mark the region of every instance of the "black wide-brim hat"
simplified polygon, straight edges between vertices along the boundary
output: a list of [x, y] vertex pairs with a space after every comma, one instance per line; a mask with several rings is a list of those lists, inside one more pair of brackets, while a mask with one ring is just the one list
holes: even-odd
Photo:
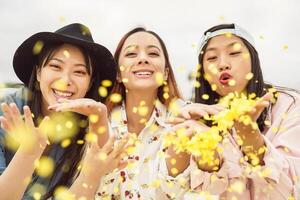
[[38, 54], [42, 51], [38, 49], [50, 43], [66, 43], [81, 47], [85, 49], [89, 52], [94, 69], [93, 73], [97, 73], [101, 80], [109, 80], [113, 83], [115, 82], [117, 69], [116, 71], [117, 65], [110, 51], [105, 47], [99, 44], [95, 43], [89, 30], [86, 26], [78, 23], [74, 23], [63, 27], [55, 32], [40, 32], [33, 35], [27, 39], [19, 46], [14, 55], [13, 62], [13, 67], [15, 72], [18, 77], [24, 84], [28, 86], [31, 74], [37, 64]]

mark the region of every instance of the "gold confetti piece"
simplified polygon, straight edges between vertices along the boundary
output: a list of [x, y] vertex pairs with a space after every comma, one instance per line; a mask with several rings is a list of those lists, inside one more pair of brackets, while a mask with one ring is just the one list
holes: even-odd
[[170, 162], [171, 162], [172, 165], [175, 165], [176, 163], [176, 159], [172, 158]]
[[165, 99], [169, 99], [169, 94], [167, 93], [163, 93], [163, 98]]
[[108, 87], [112, 86], [112, 81], [108, 80], [103, 80], [101, 83], [102, 86], [104, 87]]
[[209, 95], [207, 94], [203, 94], [202, 97], [202, 99], [207, 100], [209, 99]]
[[125, 69], [125, 68], [122, 64], [119, 68], [122, 73]]
[[90, 114], [92, 115], [89, 115], [89, 119], [91, 123], [97, 123], [99, 119], [99, 116], [94, 114]]
[[164, 80], [163, 74], [159, 72], [156, 72], [155, 75], [155, 79], [158, 86], [161, 86], [163, 84]]
[[264, 123], [266, 126], [270, 126], [271, 125], [271, 121], [269, 120], [265, 120]]
[[211, 84], [211, 87], [212, 91], [216, 91], [217, 89], [217, 85], [215, 84]]
[[92, 133], [87, 133], [85, 136], [85, 140], [88, 142], [97, 142], [97, 135]]
[[178, 169], [176, 168], [171, 168], [171, 173], [174, 175], [178, 174]]
[[33, 197], [35, 200], [40, 200], [42, 196], [41, 193], [37, 192], [34, 192]]
[[128, 83], [129, 80], [127, 78], [123, 78], [122, 81], [124, 83]]
[[139, 115], [144, 117], [145, 116], [148, 114], [148, 107], [146, 106], [139, 106], [138, 109], [138, 113]]
[[71, 140], [69, 139], [65, 139], [61, 142], [61, 146], [64, 148], [68, 147], [71, 143]]
[[211, 74], [210, 76], [207, 72], [206, 74], [205, 72], [204, 77], [207, 81], [211, 81], [212, 79]]
[[231, 86], [235, 86], [236, 85], [236, 81], [232, 79], [233, 80], [231, 80], [227, 83]]
[[117, 194], [118, 192], [119, 194], [119, 190], [120, 191], [118, 187], [114, 187], [113, 192]]
[[176, 68], [178, 72], [183, 73], [185, 71], [185, 67], [181, 66], [180, 66]]
[[41, 51], [44, 45], [44, 43], [43, 42], [39, 40], [39, 41], [36, 42], [33, 48], [33, 53], [34, 55], [38, 55]]
[[106, 97], [108, 94], [108, 92], [106, 88], [102, 86], [100, 86], [98, 90], [99, 95], [102, 97]]
[[55, 199], [60, 200], [75, 200], [75, 198], [69, 190], [68, 188], [61, 186], [60, 186], [56, 188], [54, 192], [54, 195]]
[[224, 35], [228, 38], [231, 38], [232, 37], [232, 33], [228, 32]]
[[107, 159], [107, 154], [103, 152], [99, 153], [99, 159], [102, 160], [102, 161]]
[[88, 185], [85, 183], [84, 183], [81, 185], [85, 188], [88, 188]]
[[64, 49], [63, 54], [66, 58], [69, 58], [70, 57], [70, 53], [66, 50], [65, 51]]
[[250, 54], [248, 53], [243, 53], [243, 55], [242, 55], [244, 59], [249, 59], [250, 58]]
[[201, 85], [200, 82], [195, 80], [193, 83], [193, 86], [197, 88], [200, 88]]
[[66, 128], [70, 129], [73, 128], [73, 124], [72, 121], [67, 121], [65, 125], [66, 127]]
[[58, 90], [65, 91], [67, 88], [68, 83], [62, 79], [60, 79], [54, 82], [54, 88]]
[[237, 42], [233, 45], [233, 49], [237, 51], [241, 49], [242, 45], [238, 42]]
[[243, 193], [245, 189], [245, 185], [240, 181], [234, 181], [236, 182], [232, 183], [231, 188], [232, 190], [240, 194], [242, 194]]
[[60, 22], [63, 23], [66, 21], [64, 16], [60, 16], [59, 19]]
[[259, 39], [263, 40], [264, 38], [264, 36], [263, 35], [259, 35]]
[[42, 157], [37, 161], [35, 163], [36, 168], [36, 172], [39, 176], [43, 177], [47, 177], [51, 175], [52, 175], [54, 168], [54, 162], [51, 158], [44, 156]]
[[283, 49], [286, 50], [288, 49], [288, 45], [283, 45]]
[[121, 102], [122, 98], [122, 96], [120, 94], [116, 93], [115, 93], [110, 96], [110, 100], [114, 103], [118, 103]]
[[225, 21], [225, 18], [222, 14], [220, 17], [219, 15], [219, 20], [223, 22]]
[[97, 131], [99, 134], [102, 134], [106, 132], [106, 127], [104, 126], [100, 126]]
[[77, 140], [77, 144], [84, 144], [84, 140]]
[[251, 80], [253, 77], [254, 76], [253, 73], [251, 73], [251, 72], [247, 74], [246, 77], [247, 80]]

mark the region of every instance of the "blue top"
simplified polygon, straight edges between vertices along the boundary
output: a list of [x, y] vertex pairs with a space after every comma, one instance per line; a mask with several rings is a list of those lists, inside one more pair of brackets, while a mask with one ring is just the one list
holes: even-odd
[[[13, 102], [16, 103], [21, 113], [23, 113], [23, 107], [28, 101], [28, 93], [26, 88], [22, 87], [23, 88], [10, 88], [0, 89], [0, 103], [6, 102], [8, 104]], [[32, 181], [27, 188], [22, 200], [31, 200], [35, 199], [30, 195], [32, 193], [32, 189], [38, 192], [38, 184], [42, 185], [47, 190], [51, 185], [55, 184], [62, 173], [56, 171], [52, 177], [46, 178], [40, 177], [33, 173]], [[15, 152], [8, 150], [5, 146], [4, 135], [6, 134], [4, 130], [0, 128], [0, 176], [6, 168], [13, 157]], [[63, 156], [64, 150], [59, 144], [53, 144], [50, 150], [46, 155], [50, 157], [56, 162]], [[0, 106], [0, 116], [3, 115]]]

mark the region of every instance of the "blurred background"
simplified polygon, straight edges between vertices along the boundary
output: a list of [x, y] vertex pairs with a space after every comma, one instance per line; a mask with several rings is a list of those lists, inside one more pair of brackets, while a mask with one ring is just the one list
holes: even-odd
[[45, 31], [54, 31], [67, 24], [75, 22], [80, 22], [90, 27], [95, 41], [107, 47], [113, 53], [121, 37], [132, 28], [141, 25], [156, 32], [162, 37], [166, 44], [179, 86], [185, 98], [189, 99], [192, 95], [193, 81], [188, 80], [188, 76], [197, 65], [197, 46], [203, 32], [212, 26], [222, 23], [237, 23], [246, 29], [255, 37], [256, 47], [260, 55], [265, 80], [273, 84], [300, 89], [300, 38], [300, 1], [296, 0], [209, 0], [153, 0], [149, 1], [143, 0], [15, 0], [0, 0], [0, 82], [20, 82], [14, 74], [12, 66], [12, 60], [15, 50], [23, 41], [36, 32]]

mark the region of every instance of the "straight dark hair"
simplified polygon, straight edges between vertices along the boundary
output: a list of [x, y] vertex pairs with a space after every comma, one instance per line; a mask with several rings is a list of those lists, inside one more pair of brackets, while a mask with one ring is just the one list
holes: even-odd
[[[251, 64], [251, 71], [254, 77], [248, 82], [247, 87], [247, 93], [250, 94], [255, 93], [257, 97], [261, 97], [267, 93], [268, 89], [273, 87], [273, 86], [264, 82], [258, 54], [256, 50], [248, 41], [243, 38], [239, 37], [248, 49], [250, 54]], [[200, 87], [195, 89], [195, 103], [201, 103], [210, 105], [215, 104], [219, 101], [220, 95], [216, 92], [212, 90], [210, 85], [208, 81], [204, 78], [203, 59], [207, 46], [210, 40], [208, 40], [206, 44], [201, 51], [198, 57], [198, 61], [200, 66], [198, 70], [196, 80], [200, 83]], [[262, 133], [265, 127], [264, 122], [268, 113], [268, 109], [266, 107], [257, 120], [258, 127]], [[212, 27], [203, 33], [205, 34], [208, 32], [213, 32], [222, 29], [235, 29], [234, 24], [223, 24]], [[209, 94], [209, 99], [203, 99], [202, 96], [204, 94]]]
[[[61, 158], [55, 161], [54, 173], [49, 179], [49, 184], [44, 195], [43, 195], [42, 199], [46, 199], [53, 196], [55, 189], [59, 186], [63, 186], [67, 187], [71, 186], [75, 177], [78, 173], [77, 169], [83, 156], [84, 150], [84, 145], [76, 143], [79, 140], [84, 140], [84, 137], [87, 130], [87, 117], [79, 114], [74, 114], [75, 118], [81, 122], [86, 122], [76, 124], [78, 132], [71, 138], [71, 143], [67, 148], [62, 148], [60, 144], [52, 144], [44, 151], [43, 156], [49, 156], [49, 153], [55, 148], [61, 148], [62, 154]], [[64, 43], [52, 43], [50, 44], [46, 44], [38, 56], [35, 69], [32, 71], [31, 75], [30, 80], [27, 86], [30, 92], [28, 104], [31, 110], [35, 117], [34, 120], [35, 124], [38, 125], [39, 120], [43, 118], [42, 109], [42, 94], [39, 87], [39, 83], [36, 78], [37, 74], [37, 70], [39, 70], [43, 67], [48, 63], [55, 53]], [[88, 51], [82, 47], [75, 45], [82, 53], [84, 57], [86, 64], [88, 72], [92, 74], [90, 88], [85, 97], [86, 98], [90, 98], [96, 101], [104, 102], [105, 98], [100, 97], [98, 94], [98, 88], [100, 85], [102, 80], [99, 73], [93, 73], [96, 71], [93, 62], [91, 59]], [[33, 177], [37, 179], [37, 176]], [[35, 184], [32, 181], [31, 184]], [[92, 72], [89, 70], [92, 69]], [[108, 88], [109, 90], [112, 88]]]

